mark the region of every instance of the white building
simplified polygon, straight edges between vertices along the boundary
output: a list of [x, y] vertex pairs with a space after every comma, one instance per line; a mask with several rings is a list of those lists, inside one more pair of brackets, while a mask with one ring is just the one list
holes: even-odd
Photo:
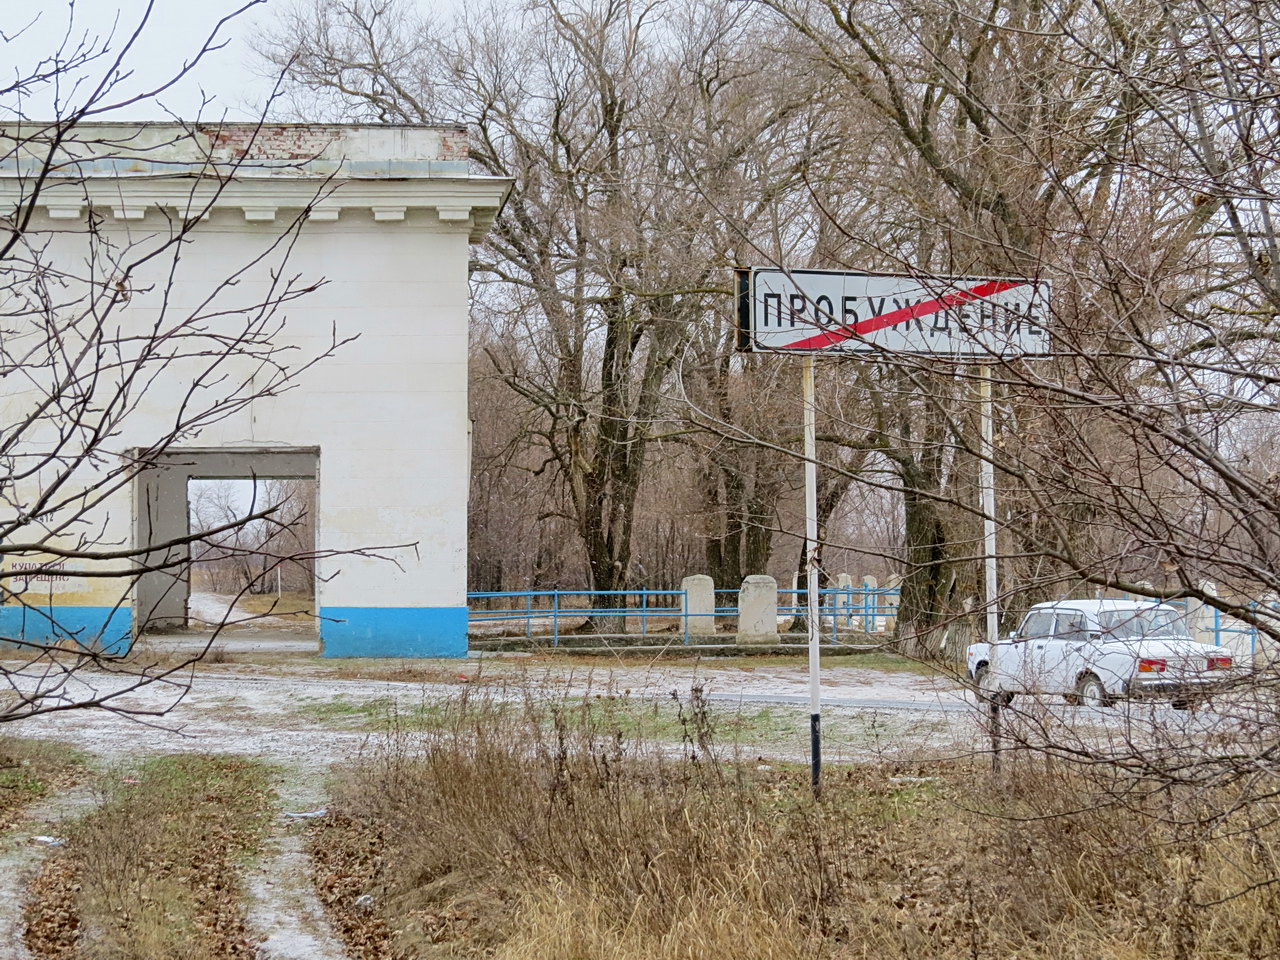
[[[1, 344], [0, 425], [27, 424], [0, 455], [9, 478], [3, 487], [8, 571], [43, 563], [43, 578], [6, 578], [0, 636], [42, 641], [67, 637], [117, 651], [147, 626], [183, 619], [187, 587], [183, 567], [108, 579], [87, 573], [128, 569], [138, 558], [59, 558], [56, 547], [90, 554], [160, 543], [187, 532], [186, 484], [190, 477], [311, 476], [318, 478], [317, 595], [322, 650], [328, 656], [462, 656], [466, 650], [466, 529], [469, 458], [467, 393], [469, 244], [484, 235], [503, 201], [509, 182], [469, 174], [464, 129], [398, 126], [80, 124], [43, 186], [32, 181], [45, 158], [15, 141], [15, 128], [0, 129], [0, 217], [31, 215], [23, 237], [24, 263], [53, 264], [63, 271], [42, 295], [31, 294], [35, 273], [0, 291], [10, 325]], [[48, 406], [52, 382], [87, 384], [93, 399], [62, 413]], [[52, 360], [46, 345], [68, 311], [80, 318]], [[171, 352], [162, 364], [139, 355], [159, 344]], [[105, 421], [113, 428], [89, 439], [84, 425]], [[183, 551], [169, 550], [144, 558], [160, 565]], [[40, 499], [52, 488], [64, 503], [56, 509]], [[177, 439], [162, 455], [153, 446], [171, 433]], [[105, 333], [85, 303], [106, 314]], [[280, 363], [297, 375], [281, 383]]]

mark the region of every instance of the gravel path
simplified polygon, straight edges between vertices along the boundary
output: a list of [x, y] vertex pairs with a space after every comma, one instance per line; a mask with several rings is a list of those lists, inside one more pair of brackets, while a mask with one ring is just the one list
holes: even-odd
[[315, 891], [311, 862], [304, 848], [307, 817], [289, 816], [300, 813], [315, 813], [324, 803], [324, 789], [320, 778], [302, 771], [292, 771], [279, 790], [284, 812], [275, 824], [263, 854], [248, 876], [247, 920], [251, 928], [264, 938], [258, 949], [258, 960], [344, 960], [346, 952], [331, 930]]
[[[667, 661], [648, 665], [603, 659], [586, 664], [556, 659], [498, 658], [434, 661], [324, 661], [308, 655], [307, 641], [268, 635], [219, 640], [232, 655], [232, 663], [202, 665], [182, 683], [153, 684], [129, 694], [120, 705], [156, 714], [146, 724], [105, 710], [74, 710], [41, 716], [10, 725], [15, 735], [63, 740], [105, 757], [184, 751], [245, 754], [295, 768], [324, 772], [331, 764], [355, 757], [374, 735], [324, 715], [326, 704], [395, 703], [403, 707], [455, 694], [469, 686], [510, 684], [509, 696], [530, 688], [552, 697], [608, 695], [669, 703], [673, 693], [685, 697], [697, 686], [723, 710], [772, 704], [780, 715], [807, 719], [807, 675], [803, 664], [723, 664], [716, 661]], [[876, 670], [840, 662], [823, 668], [822, 693], [835, 713], [896, 715], [908, 734], [912, 727], [929, 727], [907, 737], [911, 743], [925, 743], [938, 731], [909, 718], [918, 711], [968, 724], [972, 710], [961, 688], [944, 678]], [[66, 696], [78, 699], [124, 688], [130, 678], [85, 671], [72, 680]], [[147, 641], [162, 655], [202, 643], [198, 638], [180, 636]], [[375, 679], [380, 675], [413, 676], [415, 680]], [[808, 744], [796, 743], [797, 756]], [[372, 679], [358, 678], [366, 669]]]

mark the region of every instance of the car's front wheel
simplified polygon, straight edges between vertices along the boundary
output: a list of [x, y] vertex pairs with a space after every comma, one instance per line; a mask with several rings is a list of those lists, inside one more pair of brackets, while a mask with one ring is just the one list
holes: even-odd
[[1079, 678], [1076, 688], [1075, 696], [1080, 705], [1095, 707], [1109, 707], [1114, 704], [1115, 698], [1108, 694], [1100, 679], [1094, 674], [1088, 673]]

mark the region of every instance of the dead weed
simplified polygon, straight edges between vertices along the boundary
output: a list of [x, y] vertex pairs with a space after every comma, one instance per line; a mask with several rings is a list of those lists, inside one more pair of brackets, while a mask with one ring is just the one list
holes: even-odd
[[256, 953], [241, 911], [241, 859], [259, 843], [273, 802], [263, 766], [235, 757], [175, 756], [150, 759], [130, 776], [114, 777], [99, 806], [67, 827], [66, 846], [49, 859], [34, 883], [26, 912], [28, 948], [40, 960], [75, 956], [137, 960], [252, 958]]
[[[721, 752], [705, 702], [681, 705], [682, 747], [650, 742], [587, 705], [526, 699], [521, 710], [476, 692], [459, 699], [436, 727], [399, 735], [348, 773], [312, 843], [322, 897], [351, 951], [363, 960], [495, 956], [510, 960], [792, 960], [799, 957], [910, 960], [1112, 958], [1198, 960], [1280, 956], [1280, 843], [1273, 806], [1232, 807], [1224, 798], [1135, 789], [1116, 774], [1031, 759], [1010, 760], [1001, 779], [976, 762], [871, 765], [830, 772], [821, 802], [810, 799], [804, 770], [762, 766]], [[1229, 823], [1212, 810], [1233, 809]]]

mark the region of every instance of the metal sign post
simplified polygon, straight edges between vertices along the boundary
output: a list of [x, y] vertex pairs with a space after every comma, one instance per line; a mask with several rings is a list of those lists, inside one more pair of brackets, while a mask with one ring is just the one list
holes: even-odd
[[1049, 353], [1050, 283], [1023, 278], [952, 277], [922, 274], [897, 275], [768, 267], [738, 271], [739, 350], [803, 354], [803, 375], [805, 486], [805, 549], [811, 725], [811, 775], [815, 795], [821, 788], [821, 704], [819, 680], [820, 648], [814, 354], [856, 354], [872, 359], [906, 355], [931, 355], [980, 362], [980, 488], [984, 552], [984, 605], [988, 641], [997, 643], [999, 630], [992, 399], [989, 360], [994, 357], [1031, 356]]
[[805, 556], [810, 712], [811, 780], [814, 795], [819, 795], [821, 788], [821, 733], [819, 583], [818, 555], [819, 547], [817, 505], [816, 424], [815, 391], [815, 357], [808, 353], [803, 360], [803, 385], [805, 537]]
[[986, 630], [988, 644], [996, 644], [999, 639], [997, 548], [996, 531], [992, 389], [990, 367], [984, 364], [980, 371], [979, 389], [980, 393], [980, 482], [984, 535], [984, 571]]

